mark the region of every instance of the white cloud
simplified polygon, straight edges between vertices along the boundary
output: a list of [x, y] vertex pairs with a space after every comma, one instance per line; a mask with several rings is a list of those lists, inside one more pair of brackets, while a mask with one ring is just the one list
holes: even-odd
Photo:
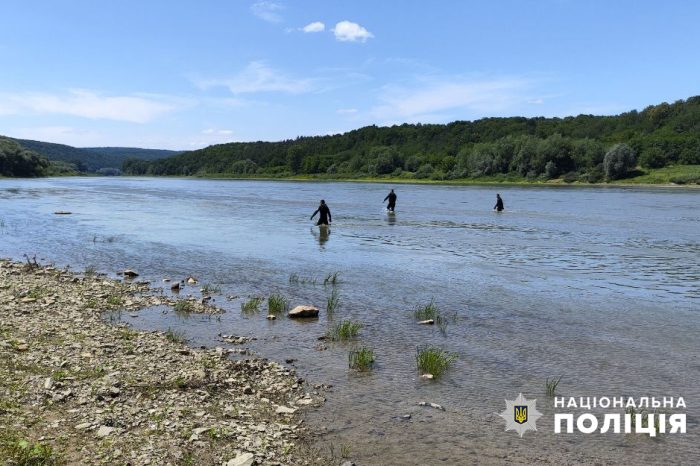
[[104, 119], [137, 123], [146, 123], [186, 105], [184, 101], [160, 96], [135, 95], [127, 96], [107, 96], [88, 90], [75, 89], [62, 94], [36, 93], [32, 92], [16, 93], [0, 93], [0, 115], [15, 115], [36, 114], [40, 115], [57, 114], [76, 116], [91, 119]]
[[544, 103], [544, 100], [541, 98], [538, 98], [529, 100], [528, 101], [527, 103], [535, 105], [540, 105]]
[[312, 33], [323, 32], [325, 29], [325, 24], [322, 22], [317, 21], [309, 24], [303, 27], [301, 30], [306, 33]]
[[356, 23], [348, 21], [342, 21], [337, 23], [332, 31], [338, 41], [361, 42], [366, 42], [367, 39], [375, 37], [374, 35], [362, 26]]
[[496, 115], [516, 108], [531, 99], [532, 95], [525, 95], [526, 90], [531, 84], [528, 80], [515, 78], [506, 78], [471, 80], [455, 77], [445, 79], [425, 81], [413, 88], [390, 86], [385, 87], [380, 98], [381, 104], [372, 109], [372, 115], [376, 118], [400, 121], [416, 121], [419, 117], [422, 121], [450, 118], [443, 112], [460, 110], [460, 117], [464, 117], [464, 111], [471, 113], [475, 116]]
[[354, 108], [340, 108], [342, 109], [338, 109], [335, 111], [339, 114], [353, 114], [358, 112], [358, 109]]
[[253, 14], [262, 20], [273, 23], [278, 23], [284, 21], [280, 13], [284, 8], [284, 6], [273, 1], [265, 0], [254, 3], [250, 8]]
[[202, 130], [202, 134], [209, 135], [215, 135], [228, 136], [232, 134], [234, 133], [232, 132], [234, 131], [225, 129], [221, 130], [217, 130], [213, 128], [207, 128], [209, 129]]
[[298, 94], [311, 91], [313, 83], [311, 79], [300, 79], [286, 76], [279, 71], [270, 67], [266, 64], [262, 62], [251, 62], [246, 68], [239, 73], [229, 78], [219, 79], [201, 80], [196, 83], [200, 88], [207, 89], [213, 87], [223, 86], [228, 88], [234, 94], [240, 94], [266, 92], [278, 92], [292, 94]]

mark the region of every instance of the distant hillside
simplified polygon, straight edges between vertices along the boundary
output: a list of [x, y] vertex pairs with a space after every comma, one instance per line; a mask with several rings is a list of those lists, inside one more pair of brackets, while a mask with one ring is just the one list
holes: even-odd
[[124, 147], [87, 147], [78, 149], [95, 153], [109, 155], [117, 157], [132, 158], [143, 160], [154, 160], [162, 158], [169, 157], [182, 153], [182, 151], [177, 151], [158, 149], [148, 149]]
[[332, 136], [304, 137], [278, 142], [231, 143], [213, 146], [154, 161], [127, 161], [123, 169], [129, 174], [168, 175], [233, 176], [356, 178], [391, 177], [395, 178], [449, 180], [506, 176], [529, 180], [562, 178], [566, 181], [596, 182], [605, 179], [617, 179], [635, 175], [637, 167], [656, 168], [677, 164], [700, 164], [700, 95], [670, 104], [651, 105], [642, 111], [634, 110], [614, 116], [581, 115], [563, 118], [486, 118], [474, 121], [458, 121], [447, 124], [407, 124], [389, 127], [371, 126]]
[[66, 145], [30, 140], [16, 139], [15, 141], [23, 147], [39, 154], [51, 161], [59, 161], [74, 166], [76, 171], [81, 172], [97, 173], [109, 169], [120, 170], [124, 161], [130, 158], [142, 160], [154, 160], [179, 154], [181, 152], [164, 150], [115, 147], [93, 148], [78, 148]]

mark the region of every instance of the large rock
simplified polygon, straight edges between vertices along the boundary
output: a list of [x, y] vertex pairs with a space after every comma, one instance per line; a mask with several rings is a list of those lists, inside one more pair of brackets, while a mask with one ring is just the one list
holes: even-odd
[[289, 311], [288, 317], [293, 318], [307, 318], [318, 317], [319, 309], [313, 306], [305, 306], [301, 305], [296, 307]]
[[229, 460], [226, 464], [226, 466], [250, 466], [254, 464], [254, 455], [251, 453], [242, 453], [237, 456], [233, 459]]

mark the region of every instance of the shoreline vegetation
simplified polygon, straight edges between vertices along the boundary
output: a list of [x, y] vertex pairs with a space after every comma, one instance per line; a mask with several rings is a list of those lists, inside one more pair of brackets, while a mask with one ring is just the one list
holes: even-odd
[[[267, 181], [331, 182], [341, 182], [370, 183], [461, 186], [521, 186], [544, 187], [642, 187], [665, 188], [700, 188], [700, 165], [681, 165], [657, 169], [645, 170], [633, 178], [622, 179], [609, 182], [603, 181], [593, 183], [577, 181], [567, 181], [562, 178], [543, 180], [531, 180], [513, 175], [506, 175], [448, 180], [418, 179], [414, 178], [385, 176], [379, 177], [344, 177], [320, 175], [273, 176], [257, 175], [234, 175], [225, 173], [201, 175], [180, 175], [160, 176], [154, 177], [204, 179]], [[689, 177], [698, 179], [696, 183], [672, 182], [672, 178]], [[140, 175], [148, 177], [152, 175]]]
[[[109, 279], [93, 272], [81, 274], [32, 262], [20, 263], [0, 258], [0, 462], [11, 464], [185, 464], [324, 464], [317, 451], [309, 446], [307, 429], [303, 426], [302, 411], [323, 402], [319, 397], [306, 392], [304, 383], [293, 370], [264, 359], [229, 359], [228, 354], [240, 354], [239, 350], [220, 347], [206, 349], [187, 347], [183, 335], [173, 338], [174, 332], [138, 331], [120, 321], [110, 322], [111, 313], [159, 312], [145, 308], [177, 304], [145, 283]], [[195, 310], [216, 313], [216, 308]]]

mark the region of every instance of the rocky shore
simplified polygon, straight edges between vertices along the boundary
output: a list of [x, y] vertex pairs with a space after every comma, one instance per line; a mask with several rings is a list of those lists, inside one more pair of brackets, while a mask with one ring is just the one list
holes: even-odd
[[138, 332], [123, 324], [111, 325], [102, 316], [107, 311], [137, 309], [171, 303], [144, 284], [123, 282], [93, 275], [85, 276], [45, 266], [0, 260], [0, 464], [68, 464], [195, 465], [310, 464], [325, 463], [307, 447], [301, 413], [321, 401], [309, 392], [293, 370], [263, 359], [230, 360], [227, 348], [193, 349], [164, 332]]

